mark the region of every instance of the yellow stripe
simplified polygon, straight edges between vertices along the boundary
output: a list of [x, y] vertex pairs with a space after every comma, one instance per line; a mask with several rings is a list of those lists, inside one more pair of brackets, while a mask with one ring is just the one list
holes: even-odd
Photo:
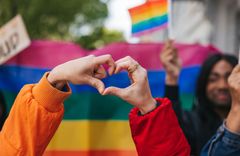
[[143, 13], [132, 16], [132, 23], [135, 24], [142, 21], [146, 20], [150, 18], [163, 15], [167, 13], [167, 7], [163, 7], [157, 10], [153, 10], [144, 12]]
[[48, 150], [104, 150], [135, 150], [135, 147], [131, 137], [130, 127], [128, 121], [96, 121], [82, 120], [80, 121], [63, 121], [60, 126], [51, 142], [48, 147]]

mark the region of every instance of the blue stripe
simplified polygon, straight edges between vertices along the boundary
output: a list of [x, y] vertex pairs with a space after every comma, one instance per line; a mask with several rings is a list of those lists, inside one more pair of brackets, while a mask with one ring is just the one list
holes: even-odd
[[[19, 92], [19, 91], [25, 84], [36, 83], [40, 80], [42, 76], [45, 72], [49, 71], [49, 69], [40, 69], [24, 67], [14, 66], [1, 66], [0, 69], [0, 89], [2, 90], [15, 92]], [[191, 94], [194, 92], [196, 79], [198, 75], [199, 70], [199, 66], [196, 66], [192, 67], [184, 68], [181, 73], [179, 82], [180, 84], [180, 93]], [[164, 83], [165, 75], [164, 71], [148, 71], [148, 76], [151, 89], [153, 96], [163, 96], [164, 94]], [[114, 75], [103, 80], [107, 88], [109, 86], [114, 86], [122, 88], [127, 87], [130, 83], [128, 76], [126, 72], [121, 72], [120, 74]], [[72, 91], [75, 93], [86, 92], [90, 92], [97, 93], [96, 89], [92, 87], [85, 85], [71, 85]]]
[[133, 33], [138, 33], [143, 31], [155, 28], [160, 26], [168, 22], [168, 15], [163, 15], [165, 16], [155, 17], [150, 19], [137, 23], [132, 26], [132, 33], [135, 34]]

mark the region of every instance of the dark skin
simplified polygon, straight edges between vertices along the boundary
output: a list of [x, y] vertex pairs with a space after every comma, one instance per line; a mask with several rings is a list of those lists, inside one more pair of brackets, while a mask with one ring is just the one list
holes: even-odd
[[[211, 102], [215, 105], [214, 111], [223, 119], [226, 118], [230, 108], [231, 104], [231, 98], [228, 86], [227, 80], [233, 68], [229, 63], [223, 60], [222, 60], [215, 64], [215, 65], [210, 73], [208, 83], [206, 89], [206, 95]], [[165, 45], [160, 55], [160, 59], [166, 71], [166, 77], [165, 81], [167, 85], [178, 85], [178, 81], [181, 69], [181, 65], [180, 60], [177, 53], [177, 49], [174, 46], [174, 45], [173, 41], [169, 40], [165, 43]]]
[[229, 85], [227, 81], [230, 74], [233, 69], [233, 68], [229, 63], [224, 60], [221, 60], [213, 66], [213, 68], [210, 74], [208, 79], [208, 83], [206, 88], [206, 92], [207, 96], [211, 102], [215, 105], [214, 110], [222, 119], [226, 118], [227, 115], [229, 111], [231, 104], [231, 97], [229, 89]]
[[238, 64], [234, 69], [230, 76], [229, 75], [228, 82], [232, 99], [231, 109], [226, 120], [226, 126], [231, 132], [240, 134], [240, 97], [240, 67]]

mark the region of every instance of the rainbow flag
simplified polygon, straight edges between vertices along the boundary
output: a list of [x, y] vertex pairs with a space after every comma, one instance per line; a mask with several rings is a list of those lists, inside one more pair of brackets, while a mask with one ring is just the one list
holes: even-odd
[[137, 36], [142, 35], [146, 33], [149, 33], [156, 30], [161, 29], [166, 27], [168, 23], [168, 0], [148, 0], [147, 2], [142, 5], [129, 9], [130, 17], [131, 15], [132, 25], [132, 32], [133, 36]]
[[[64, 119], [47, 149], [44, 156], [131, 156], [137, 156], [131, 136], [128, 118], [128, 113], [132, 107], [122, 100], [114, 96], [102, 96], [98, 94], [97, 90], [91, 87], [83, 85], [71, 85], [73, 93], [65, 103], [65, 110]], [[150, 86], [152, 93], [155, 97], [160, 97], [164, 95], [164, 77], [165, 73], [159, 60], [159, 52], [164, 44], [138, 44], [118, 43], [112, 44], [99, 50], [93, 51], [87, 51], [72, 43], [45, 41], [33, 41], [30, 47], [25, 50], [2, 66], [0, 66], [0, 89], [4, 94], [7, 101], [8, 109], [9, 110], [18, 92], [24, 84], [35, 83], [41, 78], [44, 73], [59, 64], [72, 59], [81, 57], [90, 54], [98, 55], [111, 54], [115, 60], [119, 59], [127, 55], [131, 56], [137, 60], [144, 67], [148, 70], [148, 74]], [[208, 55], [213, 53], [214, 49], [210, 46], [190, 45], [176, 44], [183, 64], [183, 70], [180, 77], [180, 95], [185, 109], [191, 108], [195, 82], [201, 64]], [[123, 72], [104, 79], [105, 86], [127, 87], [130, 83], [127, 72]]]

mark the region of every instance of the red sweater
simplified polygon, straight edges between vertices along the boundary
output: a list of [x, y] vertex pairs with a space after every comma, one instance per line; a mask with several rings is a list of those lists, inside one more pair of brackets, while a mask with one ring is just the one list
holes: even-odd
[[131, 111], [129, 116], [130, 118], [130, 123], [132, 135], [139, 156], [190, 156], [190, 148], [188, 143], [180, 127], [176, 116], [172, 108], [171, 101], [166, 98], [159, 98], [155, 100], [157, 100], [160, 104], [155, 110], [149, 113], [142, 116], [138, 115], [139, 109], [135, 108]]

